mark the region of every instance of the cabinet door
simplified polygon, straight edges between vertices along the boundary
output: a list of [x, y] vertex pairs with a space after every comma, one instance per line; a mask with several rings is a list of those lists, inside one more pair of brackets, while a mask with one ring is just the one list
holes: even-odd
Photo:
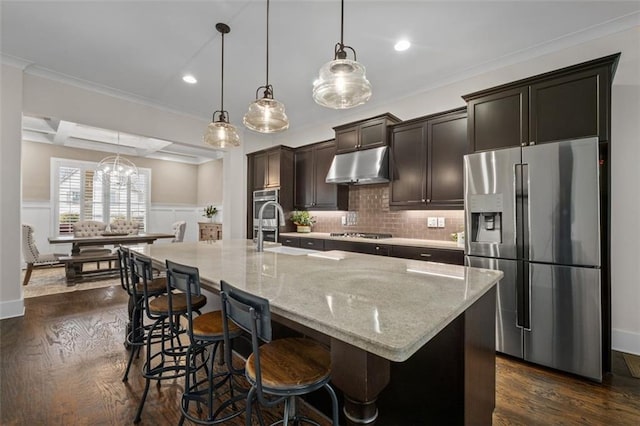
[[325, 249], [324, 245], [325, 241], [321, 239], [309, 238], [300, 238], [300, 247], [303, 248], [315, 250], [323, 250]]
[[283, 246], [300, 247], [300, 238], [294, 237], [282, 237], [282, 235], [280, 241]]
[[467, 136], [467, 120], [466, 113], [462, 113], [427, 121], [427, 129], [429, 145], [427, 176], [427, 199], [429, 199], [429, 207], [438, 208], [463, 208], [464, 204], [463, 183], [463, 159], [468, 147]]
[[326, 183], [326, 177], [336, 152], [335, 141], [329, 141], [315, 146], [314, 151], [314, 164], [315, 200], [313, 206], [314, 209], [330, 210], [348, 210], [348, 194], [349, 188], [345, 185], [330, 184]]
[[253, 159], [253, 190], [264, 189], [266, 184], [265, 180], [267, 167], [267, 157], [266, 153], [262, 153], [254, 156]]
[[461, 250], [452, 250], [407, 246], [399, 246], [393, 245], [391, 248], [391, 256], [401, 258], [419, 260], [436, 262], [460, 265], [464, 265], [464, 252]]
[[469, 101], [468, 106], [468, 133], [470, 148], [470, 152], [476, 152], [518, 146], [528, 142], [528, 87], [521, 87], [485, 96]]
[[313, 150], [310, 146], [309, 148], [299, 149], [295, 153], [295, 183], [294, 204], [297, 209], [306, 209], [312, 207], [314, 200], [314, 190], [313, 186], [314, 182]]
[[272, 187], [280, 187], [280, 150], [273, 151], [267, 152], [267, 160], [266, 158], [267, 166], [265, 187], [271, 188]]
[[392, 133], [390, 162], [391, 166], [390, 172], [391, 176], [389, 202], [390, 206], [417, 206], [426, 204], [426, 183], [427, 141], [424, 123], [418, 123], [411, 125], [394, 127]]
[[607, 68], [598, 68], [534, 84], [530, 88], [530, 135], [529, 142], [540, 143], [551, 142], [560, 140], [596, 136], [602, 141], [608, 138], [608, 107], [609, 85]]
[[384, 119], [377, 119], [379, 120], [374, 120], [363, 123], [360, 127], [360, 139], [358, 145], [359, 149], [363, 149], [386, 145], [387, 140], [386, 133], [387, 128]]
[[336, 131], [335, 136], [337, 153], [353, 151], [357, 149], [359, 144], [358, 137], [359, 136], [358, 127], [349, 128]]

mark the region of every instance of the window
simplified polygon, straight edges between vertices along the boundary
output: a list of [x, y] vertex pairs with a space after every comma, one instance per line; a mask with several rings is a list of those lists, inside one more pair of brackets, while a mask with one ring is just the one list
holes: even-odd
[[150, 201], [150, 170], [138, 168], [138, 175], [130, 178], [125, 185], [110, 183], [102, 177], [102, 173], [95, 170], [98, 163], [53, 158], [52, 163], [52, 200], [54, 200], [54, 225], [60, 234], [68, 234], [73, 232], [73, 223], [80, 221], [91, 220], [100, 221], [108, 223], [116, 219], [123, 219], [132, 220], [139, 223], [139, 228], [142, 232], [147, 228], [147, 224]]

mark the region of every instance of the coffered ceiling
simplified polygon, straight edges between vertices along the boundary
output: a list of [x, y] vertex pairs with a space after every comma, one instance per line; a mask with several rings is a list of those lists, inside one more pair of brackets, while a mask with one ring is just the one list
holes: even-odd
[[[256, 88], [265, 83], [265, 23], [266, 1], [106, 1], [1, 1], [1, 51], [3, 59], [19, 60], [28, 65], [25, 72], [55, 75], [81, 85], [97, 87], [115, 94], [206, 119], [220, 106], [220, 35], [215, 29], [216, 22], [228, 23], [232, 30], [225, 38], [225, 108], [229, 111], [231, 122], [240, 127], [249, 103], [255, 99]], [[363, 108], [375, 106], [495, 68], [638, 25], [640, 1], [379, 1], [345, 0], [344, 41], [355, 49], [373, 87], [373, 98]], [[270, 79], [277, 99], [284, 103], [293, 129], [299, 130], [318, 122], [338, 123], [347, 112], [326, 109], [314, 103], [311, 96], [312, 83], [322, 65], [333, 58], [333, 47], [340, 37], [340, 2], [336, 0], [300, 1], [271, 0], [270, 33]], [[413, 44], [408, 51], [396, 52], [392, 47], [399, 38], [407, 38]], [[199, 83], [190, 85], [181, 80], [186, 72], [195, 76]]]

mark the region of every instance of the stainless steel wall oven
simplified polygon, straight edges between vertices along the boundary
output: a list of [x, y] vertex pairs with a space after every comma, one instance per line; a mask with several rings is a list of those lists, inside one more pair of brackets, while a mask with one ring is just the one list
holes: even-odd
[[[279, 189], [270, 189], [268, 190], [257, 190], [253, 192], [253, 240], [257, 241], [257, 233], [259, 222], [259, 212], [263, 205], [268, 202], [271, 201], [279, 202]], [[278, 226], [279, 220], [277, 211], [275, 205], [271, 205], [266, 207], [263, 213], [263, 227], [264, 241], [276, 242], [278, 239]]]

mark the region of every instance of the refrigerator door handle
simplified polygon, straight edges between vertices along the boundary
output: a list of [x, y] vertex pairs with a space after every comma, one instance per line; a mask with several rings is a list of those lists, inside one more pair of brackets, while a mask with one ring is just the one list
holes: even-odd
[[522, 258], [522, 248], [523, 240], [521, 219], [522, 213], [522, 201], [523, 197], [522, 190], [522, 164], [514, 164], [514, 190], [515, 210], [514, 215], [515, 221], [514, 226], [515, 230], [514, 235], [514, 244], [516, 248], [516, 258]]
[[530, 213], [529, 192], [530, 188], [529, 171], [528, 169], [529, 165], [525, 163], [526, 164], [522, 164], [522, 198], [521, 221], [522, 245], [522, 258], [528, 261], [531, 257], [529, 238], [531, 232], [530, 225]]
[[530, 331], [531, 323], [531, 311], [530, 307], [531, 295], [531, 289], [530, 282], [531, 284], [530, 267], [528, 262], [519, 261], [517, 268], [516, 296], [517, 302], [517, 327]]

